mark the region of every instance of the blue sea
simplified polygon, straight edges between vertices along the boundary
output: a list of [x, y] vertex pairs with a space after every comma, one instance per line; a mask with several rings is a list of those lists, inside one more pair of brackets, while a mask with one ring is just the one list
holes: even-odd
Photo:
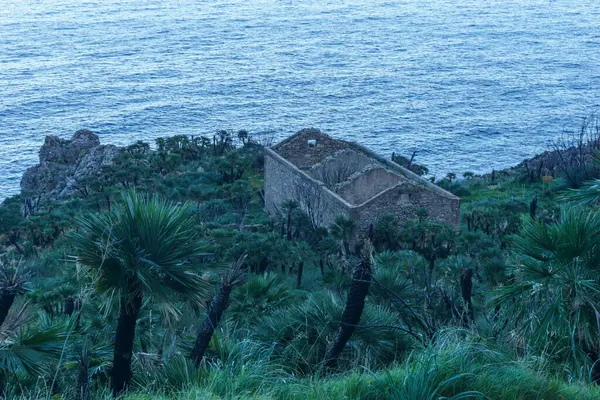
[[173, 134], [210, 135], [218, 129], [246, 129], [254, 135], [282, 138], [304, 127], [317, 127], [334, 136], [358, 141], [387, 156], [393, 151], [407, 155], [417, 150], [417, 162], [424, 163], [438, 176], [448, 172], [483, 172], [512, 165], [545, 149], [565, 132], [577, 131], [581, 118], [600, 108], [600, 0], [338, 0], [269, 0], [0, 0], [0, 198], [17, 193], [22, 172], [37, 161], [37, 152], [46, 134], [66, 137], [85, 127], [99, 134], [103, 143], [125, 144]]

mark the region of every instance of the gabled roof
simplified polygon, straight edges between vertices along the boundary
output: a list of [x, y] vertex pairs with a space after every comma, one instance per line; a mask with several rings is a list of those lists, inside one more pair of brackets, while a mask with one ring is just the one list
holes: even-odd
[[[307, 169], [320, 162], [340, 150], [350, 148], [350, 144], [342, 140], [337, 140], [317, 129], [311, 128], [303, 129], [274, 146], [272, 149], [296, 166], [301, 169]], [[316, 141], [316, 146], [313, 147], [309, 145], [309, 141]]]
[[[371, 158], [383, 166], [404, 177], [413, 184], [420, 186], [444, 197], [459, 200], [460, 198], [432, 183], [426, 179], [390, 160], [388, 160], [369, 149], [357, 143], [343, 140], [335, 139], [315, 128], [305, 128], [292, 135], [275, 145], [271, 149], [298, 168], [305, 171], [326, 158], [332, 156], [341, 150], [350, 149], [363, 154]], [[316, 140], [316, 146], [309, 145], [309, 141]]]

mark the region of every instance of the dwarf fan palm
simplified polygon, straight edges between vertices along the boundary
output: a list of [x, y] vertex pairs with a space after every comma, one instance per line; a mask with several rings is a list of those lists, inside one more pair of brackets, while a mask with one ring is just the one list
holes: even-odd
[[350, 252], [350, 244], [354, 238], [356, 230], [356, 222], [350, 219], [343, 216], [338, 216], [333, 223], [330, 228], [330, 232], [335, 239], [339, 241], [340, 250], [344, 255], [348, 255]]
[[59, 358], [66, 336], [66, 326], [62, 324], [54, 324], [46, 327], [42, 326], [32, 329], [33, 321], [27, 314], [27, 309], [25, 305], [20, 311], [9, 317], [0, 328], [0, 398], [6, 398], [10, 388], [7, 384], [11, 376], [16, 376], [20, 371], [32, 376], [41, 376], [48, 372], [52, 362]]
[[71, 237], [77, 252], [77, 262], [94, 279], [96, 291], [105, 295], [107, 308], [116, 300], [119, 304], [119, 313], [114, 343], [112, 382], [114, 395], [121, 394], [132, 377], [131, 366], [136, 323], [144, 298], [153, 298], [164, 302], [169, 312], [176, 312], [175, 308], [166, 301], [176, 294], [192, 302], [201, 303], [208, 294], [208, 282], [202, 279], [198, 271], [199, 265], [198, 260], [203, 254], [205, 246], [197, 238], [194, 222], [190, 215], [191, 204], [187, 203], [180, 206], [160, 199], [156, 196], [144, 196], [131, 191], [124, 198], [124, 203], [108, 214], [91, 215], [77, 219], [78, 229]]
[[20, 267], [19, 263], [4, 262], [0, 261], [0, 325], [3, 323], [7, 316], [9, 311], [12, 306], [16, 296], [25, 293], [25, 284], [29, 278], [29, 273]]
[[585, 182], [581, 188], [575, 189], [571, 189], [567, 194], [563, 196], [565, 199], [577, 204], [582, 205], [597, 205], [600, 201], [600, 179], [596, 179], [589, 181]]
[[[580, 209], [563, 209], [559, 221], [549, 224], [532, 220], [525, 220], [521, 236], [515, 240], [515, 245], [521, 256], [521, 262], [515, 272], [515, 281], [511, 286], [502, 287], [494, 301], [497, 304], [507, 303], [516, 310], [514, 316], [523, 322], [520, 331], [522, 337], [531, 337], [534, 343], [553, 343], [566, 349], [576, 364], [587, 355], [594, 361], [598, 360], [600, 345], [598, 338], [600, 331], [600, 316], [597, 305], [600, 301], [600, 214]], [[595, 381], [600, 379], [600, 368], [593, 372]], [[600, 367], [600, 363], [594, 364]]]
[[[600, 179], [594, 179], [583, 183], [583, 186], [577, 189], [571, 189], [561, 197], [576, 204], [583, 205], [597, 205], [600, 201]], [[596, 168], [600, 168], [600, 151], [596, 150], [592, 156], [592, 160]]]

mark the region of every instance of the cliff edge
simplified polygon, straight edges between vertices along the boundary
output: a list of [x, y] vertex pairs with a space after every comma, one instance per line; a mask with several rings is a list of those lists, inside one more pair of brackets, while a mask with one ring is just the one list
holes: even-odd
[[116, 156], [122, 151], [119, 147], [112, 145], [101, 145], [98, 136], [88, 130], [78, 130], [70, 140], [62, 139], [55, 136], [47, 136], [44, 143], [39, 152], [39, 164], [27, 169], [22, 178], [20, 185], [23, 195], [27, 197], [35, 197], [41, 200], [60, 200], [68, 198], [73, 195], [81, 184], [91, 177], [100, 173], [103, 167], [111, 164]]

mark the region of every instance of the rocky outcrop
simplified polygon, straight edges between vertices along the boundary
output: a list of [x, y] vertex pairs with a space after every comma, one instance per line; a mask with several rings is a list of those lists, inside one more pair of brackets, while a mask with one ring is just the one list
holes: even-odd
[[61, 139], [55, 136], [47, 136], [43, 145], [40, 150], [39, 155], [40, 160], [39, 164], [28, 169], [24, 174], [21, 181], [21, 188], [24, 195], [29, 197], [34, 196], [44, 200], [61, 200], [73, 196], [79, 186], [88, 179], [101, 173], [103, 166], [110, 165], [122, 149], [112, 145], [101, 145], [98, 136], [88, 130], [81, 130], [76, 132], [70, 140]]

